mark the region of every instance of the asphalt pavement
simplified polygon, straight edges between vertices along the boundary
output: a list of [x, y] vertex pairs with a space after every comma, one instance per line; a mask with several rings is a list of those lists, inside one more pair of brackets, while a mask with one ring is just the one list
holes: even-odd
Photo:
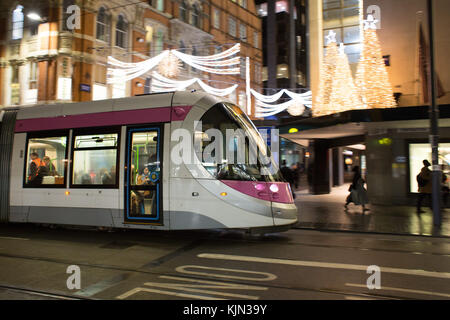
[[[0, 227], [0, 299], [60, 299], [159, 300], [188, 299], [199, 301], [224, 299], [253, 301], [262, 300], [325, 300], [450, 299], [450, 242], [448, 238], [341, 232], [330, 232], [293, 229], [283, 233], [269, 234], [259, 237], [249, 235], [239, 230], [221, 230], [173, 232], [161, 231], [117, 230], [113, 232], [59, 228], [53, 229], [33, 225], [9, 224]], [[79, 284], [73, 279], [77, 272], [70, 271], [75, 266], [79, 271]]]
[[345, 200], [348, 194], [349, 183], [341, 186], [333, 188], [330, 194], [318, 195], [310, 195], [306, 189], [297, 191], [295, 201], [299, 211], [297, 228], [321, 230], [348, 231], [393, 234], [418, 235], [427, 236], [450, 237], [450, 209], [442, 208], [442, 223], [440, 227], [433, 226], [433, 214], [430, 208], [426, 207], [422, 208], [425, 212], [419, 215], [416, 212], [415, 202], [408, 206], [383, 206], [370, 204], [366, 207], [370, 210], [363, 213], [361, 206], [356, 206], [352, 203], [349, 205], [347, 210], [344, 208]]

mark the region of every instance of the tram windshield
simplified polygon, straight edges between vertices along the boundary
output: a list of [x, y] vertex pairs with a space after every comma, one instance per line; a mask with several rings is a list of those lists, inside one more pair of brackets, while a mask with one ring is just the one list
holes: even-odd
[[278, 167], [273, 160], [269, 148], [254, 125], [244, 112], [238, 106], [227, 103], [219, 103], [214, 106], [205, 113], [201, 119], [199, 124], [196, 128], [195, 137], [196, 153], [202, 164], [215, 178], [222, 180], [263, 181], [283, 181]]

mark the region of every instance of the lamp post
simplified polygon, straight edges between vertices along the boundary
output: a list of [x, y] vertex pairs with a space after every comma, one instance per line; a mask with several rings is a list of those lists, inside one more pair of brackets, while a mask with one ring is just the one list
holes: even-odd
[[440, 201], [441, 189], [441, 170], [439, 164], [439, 137], [438, 126], [439, 110], [436, 99], [436, 78], [435, 74], [434, 51], [433, 19], [433, 7], [432, 0], [427, 0], [428, 21], [429, 43], [429, 55], [430, 59], [429, 64], [429, 82], [430, 84], [428, 89], [430, 93], [431, 101], [429, 108], [430, 124], [430, 136], [429, 136], [432, 152], [432, 199], [433, 219], [433, 223], [436, 227], [441, 225], [441, 205]]

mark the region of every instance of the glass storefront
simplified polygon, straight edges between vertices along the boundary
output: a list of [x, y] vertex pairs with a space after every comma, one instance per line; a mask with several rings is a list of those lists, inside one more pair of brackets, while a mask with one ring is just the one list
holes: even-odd
[[[427, 159], [430, 163], [432, 162], [431, 153], [431, 147], [429, 143], [410, 143], [409, 146], [409, 167], [410, 187], [409, 191], [412, 193], [418, 192], [418, 186], [416, 178], [420, 171], [423, 166], [423, 160]], [[441, 143], [439, 146], [439, 163], [441, 166], [442, 171], [448, 178], [450, 171], [450, 143]], [[444, 182], [448, 185], [448, 179]]]

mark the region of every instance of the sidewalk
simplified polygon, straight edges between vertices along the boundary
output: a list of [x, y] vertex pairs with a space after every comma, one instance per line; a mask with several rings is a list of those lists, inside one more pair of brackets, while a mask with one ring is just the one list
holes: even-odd
[[450, 209], [443, 209], [442, 214], [442, 225], [439, 229], [433, 226], [433, 219], [431, 210], [427, 207], [422, 208], [425, 212], [419, 216], [414, 205], [410, 206], [392, 206], [368, 205], [369, 210], [362, 214], [362, 207], [350, 204], [347, 212], [344, 208], [345, 200], [348, 193], [349, 183], [342, 186], [333, 188], [331, 194], [319, 195], [310, 195], [307, 190], [296, 191], [296, 204], [299, 209], [299, 221], [294, 228], [366, 232], [398, 234], [420, 235], [433, 236], [443, 236], [450, 237]]

